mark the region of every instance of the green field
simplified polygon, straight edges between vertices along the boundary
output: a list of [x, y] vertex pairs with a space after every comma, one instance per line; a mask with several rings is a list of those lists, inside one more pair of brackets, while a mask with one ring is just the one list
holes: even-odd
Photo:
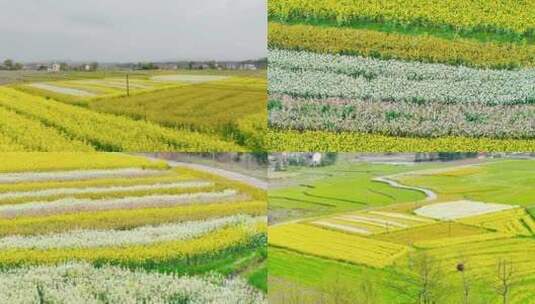
[[[291, 168], [286, 172], [274, 174], [273, 189], [269, 191], [270, 219], [277, 224], [269, 228], [270, 242], [269, 250], [270, 300], [274, 303], [312, 303], [320, 297], [326, 303], [468, 303], [503, 303], [504, 296], [510, 304], [530, 304], [535, 295], [533, 254], [535, 254], [535, 219], [532, 198], [534, 160], [488, 159], [470, 162], [433, 163], [413, 166], [364, 163], [349, 163], [339, 159], [336, 165], [317, 168]], [[446, 206], [460, 200], [484, 202], [485, 209], [495, 206], [510, 206], [514, 208], [501, 211], [488, 210], [486, 214], [470, 215], [468, 210], [444, 209], [441, 214], [457, 214], [462, 217], [446, 220], [415, 216], [423, 207]], [[404, 185], [426, 188], [436, 192], [437, 198], [425, 200], [422, 192], [396, 188], [370, 180], [378, 176], [385, 176]], [[503, 296], [498, 269], [507, 274], [508, 292]], [[356, 204], [360, 199], [367, 204]], [[456, 270], [461, 264], [464, 271]], [[361, 245], [352, 249], [353, 244]]]
[[468, 199], [473, 200], [509, 204], [515, 204], [523, 206], [532, 206], [534, 203], [533, 198], [535, 195], [535, 176], [529, 174], [535, 171], [535, 162], [531, 161], [515, 160], [507, 160], [478, 166], [478, 165], [436, 172], [437, 173], [416, 173], [398, 177], [402, 183], [410, 185], [417, 185], [432, 189], [440, 194], [440, 196], [449, 199]]
[[[275, 187], [269, 191], [269, 207], [272, 214], [280, 215], [281, 220], [305, 215], [312, 216], [383, 206], [398, 203], [418, 201], [424, 199], [425, 195], [419, 191], [395, 189], [383, 183], [376, 182], [371, 179], [380, 176], [393, 174], [413, 170], [413, 167], [360, 163], [351, 164], [343, 163], [332, 167], [318, 168], [290, 168], [288, 174], [290, 178], [280, 181], [274, 180]], [[429, 165], [422, 165], [426, 169]]]
[[[7, 120], [0, 122], [0, 151], [177, 151], [237, 151], [260, 150], [260, 139], [265, 128], [266, 86], [265, 71], [255, 71], [178, 71], [174, 73], [161, 71], [128, 73], [128, 91], [125, 71], [116, 71], [45, 73], [15, 72], [2, 74], [8, 84], [0, 87], [0, 109]], [[25, 129], [33, 129], [28, 134]], [[121, 130], [121, 134], [113, 134]]]

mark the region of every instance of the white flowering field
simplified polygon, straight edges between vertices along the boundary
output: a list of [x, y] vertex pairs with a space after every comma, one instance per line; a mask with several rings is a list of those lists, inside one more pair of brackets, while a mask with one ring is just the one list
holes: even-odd
[[225, 278], [220, 275], [212, 275], [205, 277], [197, 277], [179, 276], [168, 274], [152, 273], [140, 270], [130, 271], [119, 267], [107, 266], [96, 268], [90, 264], [70, 262], [56, 266], [23, 267], [11, 270], [4, 270], [0, 272], [0, 302], [5, 303], [21, 304], [34, 303], [150, 303], [159, 304], [173, 303], [214, 304], [265, 303], [263, 296], [259, 294], [239, 278]]
[[[269, 135], [266, 143], [271, 151], [365, 151], [369, 152], [448, 151], [504, 151], [532, 151], [535, 138], [535, 65], [533, 35], [533, 5], [531, 1], [518, 3], [505, 2], [451, 1], [438, 3], [431, 1], [340, 1], [274, 0], [268, 3], [268, 49]], [[515, 22], [523, 24], [515, 31], [510, 30]], [[525, 12], [530, 16], [523, 19], [519, 16]]]
[[197, 171], [183, 167], [169, 167], [166, 163], [129, 155], [98, 153], [0, 153], [0, 302], [7, 303], [265, 303], [265, 290], [266, 200], [264, 192], [250, 186], [225, 179], [206, 171]]
[[270, 125], [276, 129], [310, 130], [338, 132], [345, 131], [380, 134], [393, 136], [426, 137], [456, 136], [513, 139], [532, 139], [535, 135], [535, 69], [529, 68], [518, 70], [489, 70], [439, 64], [386, 60], [354, 56], [321, 54], [299, 51], [272, 49], [270, 53], [269, 92], [271, 96], [270, 109]]

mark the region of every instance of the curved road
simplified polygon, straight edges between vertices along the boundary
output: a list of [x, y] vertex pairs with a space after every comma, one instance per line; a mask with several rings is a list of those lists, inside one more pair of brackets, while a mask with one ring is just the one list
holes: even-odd
[[268, 183], [259, 179], [249, 176], [235, 172], [223, 169], [211, 167], [206, 165], [190, 163], [173, 161], [160, 158], [156, 158], [144, 155], [146, 157], [153, 160], [163, 161], [167, 162], [169, 166], [174, 167], [183, 167], [190, 168], [196, 170], [203, 171], [224, 177], [229, 179], [247, 184], [251, 186], [266, 190], [268, 189]]
[[431, 201], [437, 199], [437, 194], [434, 192], [428, 189], [419, 187], [409, 186], [401, 184], [394, 180], [389, 179], [387, 176], [382, 176], [384, 177], [379, 177], [373, 178], [374, 181], [386, 183], [393, 187], [404, 189], [414, 190], [422, 192], [426, 195], [426, 201]]

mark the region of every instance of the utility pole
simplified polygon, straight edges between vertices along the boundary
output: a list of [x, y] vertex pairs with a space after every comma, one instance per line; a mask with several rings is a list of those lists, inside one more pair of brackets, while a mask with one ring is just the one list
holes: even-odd
[[127, 94], [128, 98], [130, 96], [129, 91], [129, 76], [130, 75], [126, 74], [126, 86]]

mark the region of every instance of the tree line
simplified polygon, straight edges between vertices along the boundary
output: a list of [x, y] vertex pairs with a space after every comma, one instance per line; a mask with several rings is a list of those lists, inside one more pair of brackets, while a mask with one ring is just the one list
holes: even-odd
[[24, 66], [20, 63], [12, 61], [14, 60], [9, 59], [5, 59], [1, 65], [0, 63], [0, 70], [21, 70], [23, 67]]

